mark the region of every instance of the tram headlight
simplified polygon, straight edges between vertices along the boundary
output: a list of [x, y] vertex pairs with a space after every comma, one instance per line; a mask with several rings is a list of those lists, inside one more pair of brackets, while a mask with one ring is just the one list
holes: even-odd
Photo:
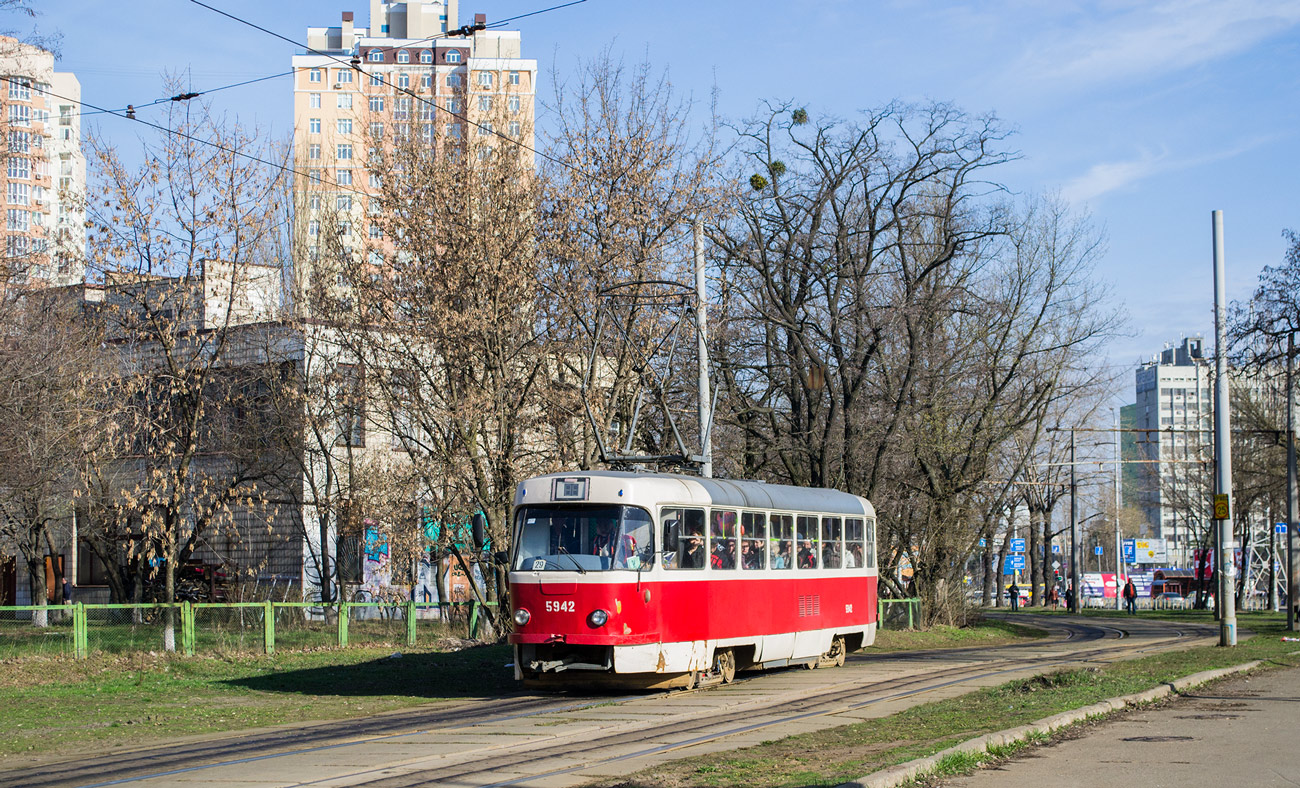
[[513, 619], [516, 624], [520, 626], [526, 625], [531, 620], [531, 615], [528, 610], [521, 608], [517, 608], [514, 613]]
[[602, 627], [608, 622], [608, 612], [602, 609], [596, 609], [588, 617], [589, 623], [594, 627]]

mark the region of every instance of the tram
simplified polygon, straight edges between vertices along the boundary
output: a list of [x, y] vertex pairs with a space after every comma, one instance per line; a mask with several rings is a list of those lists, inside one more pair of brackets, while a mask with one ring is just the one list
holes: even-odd
[[515, 630], [511, 635], [516, 678], [533, 685], [570, 684], [666, 688], [732, 681], [737, 670], [799, 665], [810, 667], [842, 665], [846, 654], [873, 643], [877, 624], [876, 520], [868, 500], [839, 491], [655, 473], [592, 472], [539, 476], [518, 485], [513, 508], [514, 543], [509, 577]]

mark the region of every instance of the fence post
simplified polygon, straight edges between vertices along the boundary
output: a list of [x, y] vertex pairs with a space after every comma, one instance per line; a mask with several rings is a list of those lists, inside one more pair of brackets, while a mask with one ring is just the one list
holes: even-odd
[[195, 656], [195, 612], [192, 603], [187, 600], [181, 602], [181, 643], [183, 653], [188, 656]]
[[275, 650], [275, 615], [272, 601], [268, 599], [264, 603], [264, 650], [266, 655], [273, 655]]
[[908, 600], [906, 604], [907, 606], [907, 615], [908, 619], [907, 628], [910, 630], [915, 629], [913, 612], [914, 612], [913, 603], [919, 605], [919, 600]]
[[470, 604], [469, 627], [469, 639], [476, 639], [478, 626], [478, 604], [477, 600], [471, 600]]
[[348, 622], [349, 614], [348, 610], [349, 606], [346, 601], [340, 601], [338, 608], [338, 645], [345, 648], [348, 644]]
[[416, 618], [416, 604], [414, 598], [406, 602], [406, 645], [409, 647], [414, 647], [417, 641]]
[[883, 610], [885, 606], [883, 597], [878, 597], [877, 603], [878, 611], [877, 624], [878, 622], [878, 630], [883, 630], [885, 621]]
[[84, 603], [76, 602], [73, 607], [73, 643], [74, 659], [85, 659], [88, 655], [87, 618]]

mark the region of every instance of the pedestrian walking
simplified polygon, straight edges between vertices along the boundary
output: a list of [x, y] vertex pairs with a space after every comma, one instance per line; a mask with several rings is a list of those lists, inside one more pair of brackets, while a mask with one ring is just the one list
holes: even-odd
[[1067, 586], [1065, 593], [1065, 602], [1067, 610], [1072, 611], [1074, 606], [1074, 599], [1075, 591], [1072, 583]]
[[1018, 611], [1020, 599], [1019, 592], [1020, 590], [1014, 579], [1008, 590], [1010, 597], [1010, 603], [1012, 612]]
[[1132, 615], [1136, 615], [1136, 600], [1137, 592], [1131, 578], [1128, 578], [1122, 592], [1126, 609]]
[[1054, 609], [1058, 609], [1060, 600], [1058, 588], [1054, 585], [1048, 589], [1046, 600], [1049, 605]]

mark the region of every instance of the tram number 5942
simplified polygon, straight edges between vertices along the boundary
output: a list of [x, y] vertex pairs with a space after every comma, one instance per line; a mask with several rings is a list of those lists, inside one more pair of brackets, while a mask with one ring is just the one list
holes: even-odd
[[545, 601], [545, 610], [548, 612], [575, 612], [575, 602], [571, 600], [565, 601]]

